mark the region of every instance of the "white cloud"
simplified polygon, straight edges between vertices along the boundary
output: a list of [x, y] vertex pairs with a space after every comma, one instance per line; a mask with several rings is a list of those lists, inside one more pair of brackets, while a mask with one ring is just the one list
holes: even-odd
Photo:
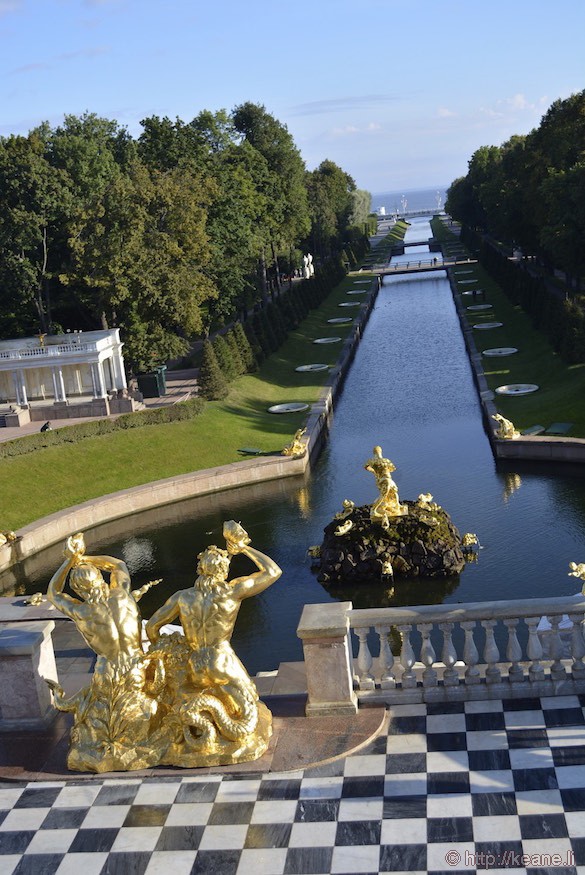
[[457, 113], [445, 107], [439, 107], [437, 111], [437, 116], [440, 118], [447, 118], [456, 117]]

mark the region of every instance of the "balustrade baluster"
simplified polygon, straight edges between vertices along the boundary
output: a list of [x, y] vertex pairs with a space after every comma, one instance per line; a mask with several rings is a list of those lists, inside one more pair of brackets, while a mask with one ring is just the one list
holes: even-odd
[[494, 628], [496, 624], [497, 620], [482, 620], [481, 623], [485, 630], [486, 637], [484, 649], [484, 659], [487, 664], [486, 675], [486, 681], [488, 684], [500, 682], [501, 678], [501, 673], [497, 665], [499, 661], [499, 651], [494, 638]]
[[508, 672], [509, 681], [513, 683], [522, 682], [524, 679], [524, 673], [522, 668], [519, 664], [522, 658], [522, 650], [518, 641], [516, 628], [520, 620], [511, 618], [503, 621], [508, 630], [508, 640], [506, 652], [507, 660], [511, 663]]
[[415, 661], [415, 657], [410, 638], [410, 633], [413, 625], [408, 624], [396, 626], [401, 634], [402, 643], [400, 661], [403, 668], [403, 673], [401, 678], [402, 688], [413, 688], [417, 686], [417, 682], [416, 675], [412, 668]]
[[583, 662], [583, 656], [585, 656], [585, 640], [583, 636], [583, 625], [582, 627], [583, 617], [579, 614], [569, 614], [569, 618], [573, 624], [571, 639], [572, 674], [575, 679], [582, 679], [585, 675], [585, 666]]
[[360, 690], [371, 690], [375, 688], [375, 682], [370, 670], [373, 662], [372, 656], [368, 644], [367, 639], [369, 628], [358, 628], [354, 630], [359, 640], [359, 648], [357, 661], [358, 675], [359, 680], [358, 683]]
[[480, 671], [477, 665], [479, 661], [479, 653], [474, 640], [474, 631], [477, 625], [476, 621], [465, 621], [460, 624], [465, 633], [465, 638], [463, 654], [463, 659], [467, 667], [465, 671], [465, 683], [469, 685], [477, 684], [481, 682]]
[[393, 671], [394, 657], [389, 640], [390, 626], [375, 626], [375, 632], [379, 635], [380, 643], [379, 659], [380, 673], [380, 684], [382, 689], [391, 689], [396, 687], [396, 679]]
[[561, 616], [557, 615], [549, 617], [551, 625], [551, 633], [550, 637], [551, 645], [551, 657], [553, 661], [550, 668], [550, 672], [552, 680], [562, 680], [566, 678], [566, 672], [561, 660], [563, 648], [559, 630], [559, 624], [561, 620]]
[[443, 633], [442, 661], [445, 666], [443, 677], [443, 682], [445, 686], [451, 686], [458, 685], [459, 681], [459, 675], [457, 670], [453, 667], [457, 659], [457, 654], [452, 641], [452, 632], [454, 625], [453, 623], [440, 623], [439, 628]]
[[433, 666], [436, 661], [436, 655], [430, 639], [430, 634], [434, 624], [418, 624], [418, 628], [422, 636], [422, 642], [420, 654], [421, 662], [426, 666], [422, 675], [423, 687], [430, 687], [437, 686], [438, 682], [438, 678], [437, 673]]
[[543, 649], [541, 641], [537, 631], [537, 627], [540, 621], [540, 617], [524, 618], [528, 627], [529, 635], [527, 646], [527, 654], [530, 661], [529, 674], [530, 681], [535, 682], [542, 681], [545, 675], [544, 668], [539, 662], [543, 655]]

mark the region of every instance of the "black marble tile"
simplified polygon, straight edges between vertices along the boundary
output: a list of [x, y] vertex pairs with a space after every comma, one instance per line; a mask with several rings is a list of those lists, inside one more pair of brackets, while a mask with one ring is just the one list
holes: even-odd
[[53, 808], [48, 813], [40, 828], [43, 829], [76, 829], [81, 826], [88, 812], [89, 808]]
[[151, 856], [150, 852], [116, 852], [109, 855], [99, 875], [144, 875], [150, 861]]
[[549, 746], [549, 742], [546, 729], [542, 728], [528, 728], [524, 729], [507, 729], [508, 749], [535, 748], [543, 748]]
[[410, 796], [394, 796], [389, 798], [385, 798], [383, 804], [383, 819], [400, 819], [409, 818], [426, 817], [427, 811], [427, 797], [423, 795], [414, 795]]
[[542, 789], [558, 789], [558, 784], [554, 768], [536, 768], [532, 769], [514, 769], [513, 774], [514, 786], [516, 791], [522, 791]]
[[574, 853], [574, 862], [576, 866], [585, 866], [585, 838], [571, 838], [571, 846]]
[[564, 814], [541, 813], [534, 815], [520, 815], [519, 819], [521, 831], [521, 835], [523, 839], [541, 839], [567, 837], [568, 833], [566, 824]]
[[428, 842], [454, 843], [457, 842], [469, 842], [473, 841], [473, 822], [471, 817], [451, 817], [448, 816], [439, 818], [429, 818], [427, 821], [427, 838]]
[[557, 709], [543, 709], [544, 717], [547, 728], [566, 726], [585, 726], [585, 716], [581, 708], [561, 708]]
[[386, 757], [386, 774], [426, 773], [426, 753], [406, 753], [404, 754], [388, 754]]
[[304, 778], [327, 777], [341, 777], [344, 773], [345, 762], [343, 758], [329, 763], [325, 763], [321, 765], [307, 768], [303, 772]]
[[273, 823], [275, 824], [254, 824], [249, 826], [246, 836], [244, 847], [250, 849], [275, 848], [287, 848], [293, 824]]
[[13, 854], [23, 854], [35, 835], [35, 830], [21, 830], [17, 831], [10, 831], [0, 832], [0, 855]]
[[426, 844], [407, 844], [405, 845], [381, 845], [380, 850], [380, 860], [379, 871], [382, 873], [397, 871], [397, 872], [410, 871], [426, 871], [427, 867], [427, 848]]
[[487, 712], [483, 713], [466, 713], [466, 729], [469, 731], [495, 731], [505, 729], [505, 720], [503, 712]]
[[560, 793], [563, 804], [564, 812], [585, 811], [585, 788], [573, 788], [571, 789], [561, 789]]
[[245, 771], [247, 772], [236, 772], [223, 775], [221, 779], [221, 783], [228, 782], [228, 783], [232, 782], [254, 780], [261, 780], [265, 773], [250, 771], [252, 772]]
[[241, 855], [241, 851], [237, 850], [200, 850], [197, 853], [190, 875], [236, 875]]
[[428, 752], [465, 750], [467, 749], [467, 741], [465, 731], [459, 732], [447, 732], [427, 733], [427, 748]]
[[516, 699], [510, 699], [502, 700], [502, 703], [504, 712], [510, 711], [533, 710], [541, 710], [541, 703], [540, 698], [520, 698]]
[[448, 793], [470, 793], [469, 772], [438, 772], [427, 774], [427, 791], [429, 795]]
[[115, 784], [113, 785], [102, 786], [93, 804], [96, 806], [105, 805], [131, 805], [139, 789], [138, 783], [133, 785], [127, 784]]
[[[549, 868], [526, 868], [526, 875], [577, 875], [577, 869], [573, 866], [567, 867], [556, 866]], [[559, 855], [564, 859], [566, 855]]]
[[474, 816], [490, 816], [513, 815], [517, 813], [516, 798], [514, 792], [490, 792], [488, 793], [475, 793], [471, 795], [472, 807], [472, 812]]
[[295, 816], [295, 822], [307, 823], [310, 822], [329, 822], [337, 820], [339, 809], [339, 799], [308, 799], [298, 801]]
[[361, 777], [358, 776], [354, 777], [347, 777], [343, 779], [342, 794], [342, 798], [382, 797], [384, 794], [384, 776], [367, 776]]
[[214, 803], [209, 817], [208, 824], [211, 825], [249, 824], [250, 822], [255, 803], [253, 802], [227, 802], [223, 803]]
[[12, 875], [53, 875], [58, 869], [63, 858], [63, 854], [42, 853], [44, 854], [38, 854], [24, 855], [12, 873]]
[[367, 820], [365, 821], [343, 821], [338, 823], [336, 833], [335, 846], [352, 846], [377, 845], [380, 843], [381, 831], [381, 820]]
[[175, 826], [163, 827], [159, 836], [155, 849], [157, 851], [170, 851], [193, 850], [198, 849], [205, 827], [196, 825], [187, 825], [185, 826]]
[[388, 730], [388, 735], [415, 734], [426, 734], [426, 716], [403, 716], [401, 717], [391, 717]]
[[585, 764], [585, 745], [575, 745], [577, 746], [557, 747], [551, 747], [551, 750], [555, 767], [581, 765]]
[[186, 803], [209, 802], [214, 802], [220, 785], [220, 781], [212, 781], [208, 782], [182, 783], [175, 798], [175, 803]]
[[62, 788], [48, 787], [39, 786], [39, 787], [28, 788], [24, 790], [14, 805], [14, 809], [51, 807], [60, 793]]
[[482, 771], [491, 770], [509, 770], [511, 766], [509, 754], [508, 750], [482, 750], [478, 751], [469, 751], [468, 754], [470, 770]]
[[352, 757], [358, 757], [362, 755], [366, 755], [385, 754], [387, 749], [387, 736], [384, 735], [377, 738], [371, 743], [366, 746], [359, 751], [352, 753]]
[[137, 827], [162, 826], [165, 824], [171, 805], [132, 805], [129, 810], [123, 823], [123, 827]]
[[0, 810], [0, 824], [2, 824], [9, 812], [8, 810]]
[[261, 782], [257, 797], [258, 801], [283, 800], [291, 800], [299, 798], [301, 779], [277, 779], [275, 780], [266, 780]]
[[90, 829], [80, 829], [73, 841], [69, 849], [69, 853], [79, 853], [106, 852], [110, 850], [119, 832], [118, 828], [94, 828]]
[[284, 875], [315, 875], [315, 873], [325, 873], [330, 871], [333, 848], [319, 847], [302, 848], [289, 848], [287, 852], [284, 871]]
[[465, 712], [465, 704], [462, 702], [441, 702], [437, 703], [427, 703], [427, 715], [432, 716], [448, 714], [459, 714]]
[[477, 870], [500, 868], [523, 868], [521, 858], [523, 851], [522, 842], [513, 840], [503, 842], [476, 842], [475, 846], [476, 864]]
[[141, 778], [141, 783], [146, 784], [181, 784], [182, 779], [182, 775], [159, 775], [155, 774]]

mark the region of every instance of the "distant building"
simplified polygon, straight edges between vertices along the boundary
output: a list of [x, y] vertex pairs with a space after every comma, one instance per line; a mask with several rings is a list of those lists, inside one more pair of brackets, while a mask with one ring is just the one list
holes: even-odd
[[112, 413], [129, 412], [135, 409], [135, 403], [128, 393], [119, 329], [98, 331], [76, 332], [59, 335], [39, 335], [32, 337], [0, 341], [0, 425], [17, 426], [33, 421], [93, 416], [106, 416]]
[[381, 216], [386, 216], [386, 210], [384, 206], [382, 206], [378, 208], [378, 215]]

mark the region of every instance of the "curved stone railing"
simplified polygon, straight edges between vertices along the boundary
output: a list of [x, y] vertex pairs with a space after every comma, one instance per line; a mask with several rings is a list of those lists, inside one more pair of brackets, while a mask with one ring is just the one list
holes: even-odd
[[[305, 606], [297, 633], [303, 642], [309, 695], [307, 714], [319, 714], [356, 710], [358, 701], [401, 703], [561, 695], [585, 693], [585, 642], [582, 625], [585, 615], [585, 597], [575, 596], [566, 598], [500, 601], [449, 605], [353, 610], [351, 603]], [[332, 696], [328, 677], [323, 677], [326, 665], [329, 677], [352, 678], [352, 684], [342, 683], [343, 698]], [[352, 659], [351, 630], [357, 639], [357, 659]]]

